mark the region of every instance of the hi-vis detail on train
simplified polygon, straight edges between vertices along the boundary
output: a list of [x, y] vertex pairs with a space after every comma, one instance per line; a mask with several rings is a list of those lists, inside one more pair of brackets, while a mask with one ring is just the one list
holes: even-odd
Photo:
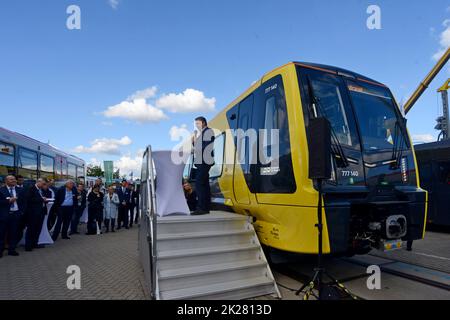
[[[318, 193], [313, 181], [308, 178], [308, 126], [310, 119], [319, 116], [327, 118], [331, 124], [332, 156], [332, 178], [324, 184], [323, 208], [324, 230], [323, 248], [325, 253], [338, 254], [366, 253], [372, 248], [386, 249], [384, 243], [423, 239], [426, 216], [427, 193], [420, 188], [415, 157], [405, 121], [391, 92], [385, 85], [353, 72], [334, 67], [314, 64], [292, 62], [269, 72], [210, 121], [209, 126], [215, 129], [214, 157], [215, 163], [210, 172], [210, 180], [213, 203], [227, 206], [238, 213], [252, 216], [261, 242], [268, 247], [291, 252], [317, 254], [317, 213]], [[238, 130], [278, 130], [279, 139], [277, 165], [252, 161], [248, 143], [237, 140], [249, 138], [232, 134]], [[193, 168], [191, 161], [186, 168], [187, 176]], [[246, 155], [238, 162], [240, 154]], [[225, 154], [231, 160], [224, 161]]]

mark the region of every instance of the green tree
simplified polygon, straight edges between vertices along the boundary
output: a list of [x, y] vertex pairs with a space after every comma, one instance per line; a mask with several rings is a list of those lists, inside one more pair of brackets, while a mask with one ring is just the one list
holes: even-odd
[[92, 177], [102, 177], [104, 176], [104, 172], [101, 168], [100, 166], [93, 165], [89, 165], [87, 166], [87, 170], [86, 172], [87, 176]]
[[113, 174], [113, 179], [120, 179], [120, 169], [117, 169]]

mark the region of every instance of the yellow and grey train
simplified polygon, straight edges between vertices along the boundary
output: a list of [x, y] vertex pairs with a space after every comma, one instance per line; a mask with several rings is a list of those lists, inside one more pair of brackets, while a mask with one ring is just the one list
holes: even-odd
[[[210, 171], [211, 192], [213, 205], [225, 206], [237, 213], [252, 216], [261, 243], [267, 247], [289, 252], [307, 254], [317, 254], [317, 207], [319, 194], [315, 182], [308, 177], [309, 143], [308, 126], [311, 118], [320, 115], [329, 120], [332, 136], [332, 176], [323, 185], [323, 252], [327, 254], [365, 254], [373, 248], [388, 249], [404, 241], [423, 239], [425, 230], [427, 193], [420, 187], [414, 150], [406, 126], [406, 122], [390, 90], [383, 84], [356, 73], [336, 67], [300, 62], [291, 62], [266, 74], [210, 121], [208, 126], [215, 130], [214, 155], [215, 163]], [[249, 144], [237, 142], [236, 129], [278, 130], [279, 142], [277, 165], [250, 160], [249, 152], [242, 152], [245, 156], [238, 161], [239, 148], [248, 148]]]

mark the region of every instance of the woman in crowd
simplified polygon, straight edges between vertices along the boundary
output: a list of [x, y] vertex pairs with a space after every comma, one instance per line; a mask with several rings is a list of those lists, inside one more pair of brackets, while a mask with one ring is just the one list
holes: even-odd
[[104, 195], [100, 191], [100, 186], [96, 184], [93, 186], [92, 190], [89, 194], [88, 199], [88, 226], [87, 235], [93, 235], [97, 234], [97, 224], [100, 231], [101, 231], [101, 226], [103, 218], [103, 205]]
[[115, 224], [118, 213], [118, 206], [120, 203], [119, 197], [118, 196], [115, 192], [114, 186], [110, 186], [107, 191], [107, 193], [104, 197], [104, 215], [103, 213], [104, 222], [106, 229], [106, 233], [110, 232], [109, 231], [110, 225], [111, 223], [111, 231], [115, 233]]
[[186, 180], [184, 180], [183, 185], [183, 187], [185, 195], [186, 200], [190, 211], [195, 211], [197, 206], [197, 195], [195, 191], [193, 189], [190, 183]]

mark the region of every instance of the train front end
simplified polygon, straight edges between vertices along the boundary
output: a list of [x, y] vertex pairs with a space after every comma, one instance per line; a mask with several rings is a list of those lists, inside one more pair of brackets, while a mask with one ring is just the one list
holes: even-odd
[[402, 247], [406, 242], [424, 238], [427, 204], [427, 192], [420, 188], [415, 157], [412, 144], [406, 129], [406, 121], [402, 115], [390, 90], [382, 84], [352, 72], [332, 67], [298, 63], [296, 67], [299, 80], [306, 130], [308, 130], [308, 119], [317, 116], [324, 116], [330, 121], [332, 134], [332, 177], [324, 185], [324, 194], [325, 214], [331, 253], [364, 254], [374, 248], [385, 251]]

